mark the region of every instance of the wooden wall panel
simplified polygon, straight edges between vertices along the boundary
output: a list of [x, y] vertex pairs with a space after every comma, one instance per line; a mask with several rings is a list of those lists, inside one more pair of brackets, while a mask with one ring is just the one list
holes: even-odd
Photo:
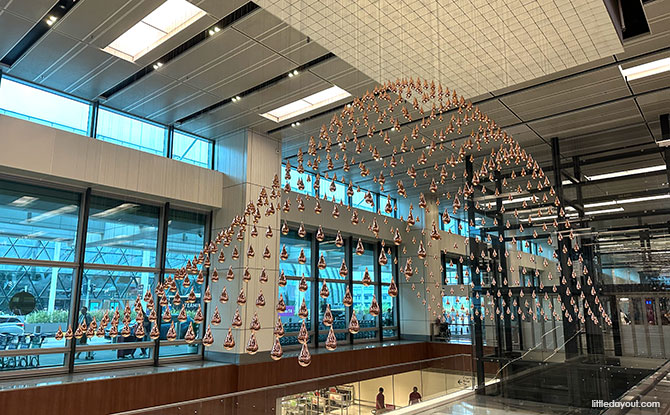
[[[312, 364], [306, 368], [300, 368], [295, 357], [287, 357], [277, 362], [272, 361], [242, 365], [225, 365], [138, 376], [104, 379], [0, 392], [0, 414], [26, 413], [30, 414], [71, 415], [76, 414], [99, 415], [142, 408], [292, 382], [340, 374], [336, 379], [310, 382], [266, 392], [248, 394], [222, 401], [211, 401], [198, 405], [198, 414], [231, 413], [250, 414], [271, 412], [277, 397], [339, 384], [388, 375], [399, 369], [388, 369], [371, 371], [363, 375], [345, 375], [355, 371], [462, 353], [470, 353], [471, 346], [433, 343], [412, 343], [394, 346], [326, 353], [314, 354]], [[462, 358], [447, 361], [446, 365], [434, 365], [444, 369], [467, 369], [471, 360]], [[160, 410], [160, 415], [183, 414], [180, 410]], [[420, 369], [418, 363], [403, 368], [402, 371]], [[246, 408], [241, 413], [235, 408]]]

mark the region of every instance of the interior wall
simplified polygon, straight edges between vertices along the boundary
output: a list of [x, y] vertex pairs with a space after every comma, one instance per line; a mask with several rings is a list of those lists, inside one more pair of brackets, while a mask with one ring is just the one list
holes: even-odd
[[219, 172], [148, 153], [8, 116], [0, 115], [0, 131], [2, 135], [2, 150], [0, 154], [0, 173], [42, 181], [47, 185], [54, 183], [64, 185], [80, 187], [91, 187], [95, 190], [133, 197], [165, 202], [169, 201], [181, 206], [210, 209], [221, 208], [223, 201], [224, 176]]

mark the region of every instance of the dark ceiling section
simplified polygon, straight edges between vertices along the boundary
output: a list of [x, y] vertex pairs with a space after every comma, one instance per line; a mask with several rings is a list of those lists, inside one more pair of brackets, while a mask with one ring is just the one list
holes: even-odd
[[39, 20], [6, 54], [0, 61], [0, 63], [7, 66], [11, 66], [33, 46], [42, 36], [46, 34], [57, 20], [63, 18], [72, 8], [75, 4], [77, 0], [59, 0], [45, 15], [43, 19]]

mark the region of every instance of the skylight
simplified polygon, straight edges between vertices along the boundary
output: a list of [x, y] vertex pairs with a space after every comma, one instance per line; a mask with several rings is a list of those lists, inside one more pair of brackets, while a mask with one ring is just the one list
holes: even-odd
[[265, 113], [259, 115], [278, 123], [283, 121], [300, 115], [351, 96], [348, 92], [336, 86], [333, 86], [329, 88]]
[[103, 49], [107, 52], [123, 59], [133, 62], [138, 59], [199, 19], [206, 14], [203, 10], [195, 6], [186, 0], [167, 0], [161, 5]]

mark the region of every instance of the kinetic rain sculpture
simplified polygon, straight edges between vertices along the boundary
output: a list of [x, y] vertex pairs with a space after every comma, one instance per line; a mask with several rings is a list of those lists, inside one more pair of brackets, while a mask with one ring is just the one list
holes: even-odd
[[[515, 189], [503, 178], [501, 187], [511, 201], [514, 195], [523, 195], [523, 209], [530, 210], [527, 200], [536, 206], [538, 218], [556, 215], [551, 226], [558, 231], [560, 219], [565, 230], [556, 234], [559, 241], [564, 238], [563, 232], [572, 240], [574, 236], [570, 222], [549, 180], [532, 156], [517, 142], [484, 113], [453, 91], [423, 80], [403, 79], [381, 85], [346, 106], [333, 117], [329, 125], [322, 126], [318, 138], [310, 137], [306, 153], [310, 158], [306, 163], [316, 174], [312, 186], [317, 196], [323, 179], [332, 192], [336, 191], [337, 174], [319, 176], [319, 167], [322, 161], [319, 151], [325, 151], [328, 171], [335, 169], [335, 161], [341, 160], [341, 169], [346, 172], [356, 165], [355, 158], [346, 152], [348, 146], [354, 146], [356, 155], [368, 152], [374, 161], [382, 163], [384, 169], [373, 179], [383, 192], [388, 178], [396, 180], [397, 195], [408, 198], [403, 178], [417, 188], [418, 167], [413, 164], [405, 169], [404, 154], [420, 152], [416, 163], [426, 179], [429, 159], [435, 159], [433, 169], [440, 172], [439, 184], [433, 177], [427, 190], [436, 195], [440, 186], [461, 176], [465, 182], [453, 195], [448, 192], [444, 194], [451, 205], [444, 208], [440, 219], [447, 224], [460, 209], [468, 210], [468, 202], [472, 205], [477, 190], [483, 195], [488, 191], [483, 182], [494, 181], [494, 172], [512, 168], [509, 178], [527, 177], [525, 191], [519, 183]], [[275, 174], [269, 195], [265, 187], [261, 190], [256, 203], [250, 201], [241, 215], [235, 217], [229, 227], [223, 230], [177, 273], [155, 287], [156, 302], [148, 290], [143, 298], [151, 314], [144, 316], [139, 295], [135, 301], [136, 325], [134, 334], [130, 330], [131, 308], [126, 304], [121, 322], [119, 309], [115, 310], [111, 321], [107, 310], [98, 325], [94, 319], [88, 327], [82, 321], [74, 332], [70, 326], [64, 333], [59, 326], [56, 340], [102, 335], [110, 323], [110, 336], [118, 335], [118, 325], [122, 324], [121, 335], [142, 338], [145, 334], [142, 323], [146, 317], [152, 322], [150, 337], [156, 340], [160, 334], [156, 303], [165, 308], [161, 319], [170, 325], [166, 338], [173, 341], [177, 336], [171, 312], [169, 296], [172, 292], [172, 308], [181, 307], [178, 316], [180, 322], [187, 321], [183, 302], [192, 303], [197, 301], [193, 285], [202, 285], [209, 273], [210, 263], [220, 246], [229, 247], [235, 238], [242, 242], [250, 221], [250, 236], [255, 239], [259, 234], [257, 225], [262, 215], [270, 216], [291, 210], [290, 190], [291, 166], [287, 161], [283, 205], [279, 176]], [[586, 265], [579, 254], [579, 264], [575, 264], [589, 287], [582, 287], [575, 270], [568, 276], [557, 262], [556, 271], [560, 284], [559, 289], [554, 286], [553, 291], [570, 298], [570, 304], [561, 303], [561, 309], [546, 313], [537, 299], [537, 292], [532, 288], [530, 304], [526, 299], [523, 305], [514, 300], [517, 316], [522, 319], [555, 318], [578, 319], [583, 323], [588, 317], [598, 326], [600, 317], [611, 326], [611, 320], [601, 304]], [[491, 290], [486, 291], [486, 298], [494, 301], [495, 313], [474, 308], [474, 301], [469, 301], [472, 312], [462, 304], [446, 304], [461, 320], [472, 313], [474, 318], [503, 319], [505, 315], [515, 318], [509, 303], [512, 294], [506, 278], [499, 288], [493, 279]], [[392, 227], [384, 237], [375, 215], [367, 229], [376, 239], [382, 239], [382, 248], [378, 260], [380, 265], [387, 265], [391, 251], [384, 252], [385, 240], [391, 240], [396, 245], [402, 245], [401, 229]], [[299, 364], [304, 367], [311, 363], [311, 356], [307, 347], [308, 335], [305, 322], [309, 312], [303, 299], [298, 315], [303, 319], [298, 338], [302, 346], [298, 358]], [[243, 327], [239, 308], [248, 306], [243, 286], [237, 297], [237, 308], [222, 346], [229, 351], [236, 346], [231, 330]], [[382, 156], [377, 144], [391, 146], [389, 131], [400, 132], [405, 125], [415, 125], [403, 139], [399, 151], [394, 145], [390, 156]], [[273, 331], [274, 338], [270, 353], [274, 360], [282, 359], [283, 353], [279, 339], [285, 334], [281, 319], [278, 314]], [[427, 129], [435, 119], [443, 122], [446, 112], [453, 112], [447, 128], [433, 131], [431, 140], [419, 139], [419, 128]], [[329, 351], [337, 347], [330, 302], [324, 314], [323, 323], [329, 330], [325, 346]], [[533, 238], [538, 239], [537, 227], [548, 233], [547, 222], [534, 223], [531, 215], [522, 220], [514, 209], [520, 232], [533, 227]], [[255, 312], [245, 350], [251, 355], [259, 350], [255, 333], [262, 326]], [[220, 325], [221, 318], [217, 305], [202, 340], [205, 347], [214, 343], [210, 325]], [[423, 241], [419, 241], [415, 255], [427, 267], [429, 261], [440, 261], [439, 256], [429, 256]], [[358, 225], [361, 221], [355, 208], [349, 218], [342, 217], [338, 205], [334, 203], [331, 217]], [[466, 170], [456, 173], [466, 160], [475, 161], [475, 153], [483, 157], [478, 169], [473, 166], [471, 178]], [[400, 271], [408, 281], [419, 270], [408, 257]], [[452, 132], [461, 135], [463, 128], [473, 123], [471, 132], [458, 147], [454, 138], [448, 143], [447, 138]], [[430, 286], [424, 294], [417, 292], [417, 298], [436, 317], [439, 312], [429, 304]], [[428, 228], [431, 241], [442, 239], [436, 223], [424, 224], [423, 236]], [[571, 286], [579, 292], [588, 316], [583, 315], [571, 293]], [[411, 205], [405, 223], [405, 232], [418, 222]], [[353, 335], [361, 329], [353, 309], [348, 329]], [[303, 174], [305, 153], [299, 148], [297, 155], [297, 171]], [[297, 210], [303, 212], [310, 197], [295, 196]], [[182, 281], [182, 287], [192, 287], [186, 299], [181, 299], [175, 281]], [[377, 299], [373, 298], [368, 312], [375, 317], [380, 311]], [[354, 303], [348, 287], [341, 303], [348, 308]], [[361, 177], [370, 176], [370, 170], [362, 161], [357, 166]], [[428, 212], [429, 208], [423, 192], [419, 196], [418, 207]], [[184, 338], [189, 343], [196, 339], [191, 322]], [[398, 296], [398, 288], [392, 279], [387, 292], [392, 297]], [[506, 207], [492, 208], [490, 201], [485, 209], [503, 216]], [[278, 313], [285, 311], [286, 305], [281, 294], [275, 308]], [[222, 305], [230, 301], [225, 286], [218, 299]], [[266, 302], [261, 290], [254, 305], [261, 309]], [[319, 198], [315, 197], [313, 209], [316, 214], [323, 213]], [[387, 197], [384, 210], [388, 214], [397, 209]], [[321, 298], [329, 299], [329, 289], [324, 283], [320, 291]], [[355, 251], [358, 256], [365, 252], [363, 243], [359, 238]], [[348, 266], [343, 259], [338, 273], [348, 276]], [[374, 208], [373, 196], [367, 191], [363, 200]], [[265, 260], [272, 258], [269, 248], [266, 244], [261, 257]], [[345, 243], [338, 230], [334, 245], [341, 247]], [[237, 260], [241, 257], [238, 247], [234, 245], [231, 260]], [[278, 286], [286, 286], [286, 277], [282, 271], [277, 281]], [[321, 270], [326, 268], [325, 258], [321, 255], [316, 266]], [[231, 265], [225, 278], [231, 282], [236, 276]], [[199, 307], [194, 321], [199, 324], [205, 320]], [[214, 268], [209, 278], [213, 283], [219, 280], [218, 271]], [[207, 303], [211, 301], [212, 296], [208, 286], [202, 300]], [[349, 198], [355, 194], [352, 181], [346, 184]], [[304, 274], [298, 286], [301, 291], [308, 290]], [[276, 236], [269, 225], [264, 235], [268, 240]], [[249, 243], [246, 258], [255, 257], [255, 249]], [[258, 278], [262, 284], [269, 280], [264, 268]], [[372, 282], [367, 268], [362, 282], [365, 286]], [[420, 119], [414, 120], [408, 108], [409, 101], [412, 109], [420, 114]], [[301, 265], [308, 261], [302, 249], [297, 259]], [[315, 235], [319, 242], [325, 238], [320, 225]], [[490, 154], [482, 154], [482, 145], [492, 144]], [[280, 260], [288, 260], [288, 251], [282, 246]], [[302, 222], [298, 229], [298, 236], [305, 237], [306, 231]], [[280, 230], [284, 236], [290, 230], [284, 220]], [[248, 282], [252, 277], [247, 267], [242, 278]], [[226, 260], [222, 249], [217, 258], [222, 265]], [[305, 184], [301, 177], [296, 182], [299, 189], [305, 189]], [[523, 286], [517, 282], [521, 298], [525, 295]], [[468, 248], [469, 239], [466, 235], [462, 243]], [[470, 251], [469, 257], [472, 261], [478, 253]], [[480, 300], [480, 292], [476, 289], [472, 294]], [[551, 246], [554, 239], [549, 235], [546, 242]], [[502, 197], [498, 187], [494, 193], [496, 197]], [[495, 214], [492, 225], [500, 225]], [[507, 220], [504, 225], [508, 230], [512, 224]], [[431, 293], [430, 301], [435, 302], [437, 297]], [[547, 268], [550, 264], [544, 257], [543, 264]], [[476, 209], [484, 209], [477, 200]], [[478, 267], [472, 272], [478, 275], [481, 271]], [[481, 225], [486, 225], [486, 218], [481, 218]], [[573, 250], [579, 253], [579, 246], [575, 244]], [[562, 254], [569, 254], [564, 244]], [[494, 249], [491, 256], [496, 257], [499, 253]], [[547, 279], [554, 279], [551, 270]], [[436, 290], [440, 290], [440, 283], [435, 283]], [[511, 254], [505, 248], [504, 257]], [[450, 145], [449, 156], [444, 156]], [[569, 257], [566, 264], [573, 266]], [[440, 298], [447, 294], [441, 290]]]

